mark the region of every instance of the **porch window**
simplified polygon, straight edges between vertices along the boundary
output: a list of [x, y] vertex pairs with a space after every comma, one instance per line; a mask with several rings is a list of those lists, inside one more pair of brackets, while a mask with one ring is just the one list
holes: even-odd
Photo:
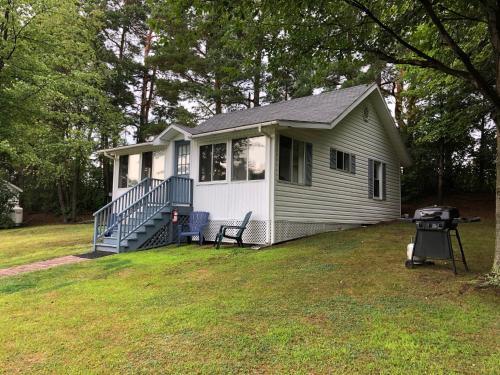
[[190, 170], [190, 143], [187, 141], [177, 141], [176, 144], [176, 163], [175, 167], [177, 176], [189, 176]]
[[141, 179], [152, 176], [152, 169], [153, 157], [152, 152], [146, 152], [142, 154], [121, 155], [119, 158], [119, 167], [118, 188], [127, 188], [132, 187], [138, 184]]
[[121, 188], [126, 188], [128, 184], [127, 182], [129, 157], [129, 155], [123, 155], [119, 156], [119, 180], [118, 187]]
[[232, 180], [236, 181], [243, 180], [260, 180], [265, 178], [265, 136], [260, 136], [258, 137], [236, 139], [232, 141]]
[[279, 180], [284, 181], [310, 186], [312, 182], [312, 144], [284, 136], [280, 136], [279, 145]]
[[151, 178], [152, 176], [153, 157], [153, 153], [151, 152], [144, 152], [142, 155], [142, 166], [141, 171], [142, 169], [141, 176], [141, 180], [145, 178]]
[[199, 171], [199, 182], [220, 181], [226, 179], [226, 155], [227, 151], [226, 143], [220, 143], [218, 144], [213, 144], [200, 146]]

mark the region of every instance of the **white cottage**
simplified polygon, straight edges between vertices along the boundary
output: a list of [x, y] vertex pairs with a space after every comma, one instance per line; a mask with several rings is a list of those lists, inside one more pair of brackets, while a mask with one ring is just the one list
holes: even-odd
[[[216, 115], [194, 128], [171, 124], [151, 142], [100, 151], [114, 160], [113, 202], [96, 214], [96, 248], [111, 251], [122, 251], [164, 244], [157, 239], [174, 230], [169, 215], [173, 206], [181, 209], [210, 212], [210, 221], [204, 237], [211, 242], [221, 224], [237, 224], [249, 210], [253, 212], [249, 226], [243, 237], [245, 243], [272, 244], [313, 234], [395, 219], [400, 216], [400, 168], [410, 164], [410, 158], [377, 84], [357, 86], [240, 111]], [[127, 237], [118, 235], [120, 246], [113, 242], [120, 223]], [[154, 208], [166, 204], [162, 211], [146, 212], [153, 202]], [[170, 196], [174, 190], [182, 198]], [[150, 222], [155, 214], [157, 222]]]

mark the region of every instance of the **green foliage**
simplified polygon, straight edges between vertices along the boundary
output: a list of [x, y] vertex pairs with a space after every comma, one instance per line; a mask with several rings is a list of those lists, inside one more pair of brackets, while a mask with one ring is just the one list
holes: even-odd
[[14, 200], [16, 197], [15, 193], [11, 190], [5, 181], [0, 179], [0, 229], [4, 228], [8, 228], [13, 226], [13, 222], [11, 218], [11, 213], [14, 206]]

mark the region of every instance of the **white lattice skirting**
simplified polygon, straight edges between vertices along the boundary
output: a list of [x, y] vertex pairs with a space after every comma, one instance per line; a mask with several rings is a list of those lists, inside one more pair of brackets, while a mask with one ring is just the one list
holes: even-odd
[[[243, 242], [246, 244], [260, 244], [262, 245], [270, 242], [267, 235], [268, 221], [262, 220], [250, 220], [249, 224], [243, 234]], [[240, 225], [242, 221], [234, 220], [210, 220], [204, 234], [206, 241], [214, 241], [215, 237], [218, 232], [221, 225]], [[233, 234], [236, 232], [228, 230], [227, 233], [229, 234]], [[226, 239], [224, 240], [230, 242], [228, 241], [234, 242], [232, 240]]]
[[359, 224], [353, 224], [331, 223], [327, 222], [321, 223], [310, 223], [296, 222], [281, 220], [275, 221], [275, 243], [282, 242], [312, 235], [325, 232], [349, 229], [359, 227]]

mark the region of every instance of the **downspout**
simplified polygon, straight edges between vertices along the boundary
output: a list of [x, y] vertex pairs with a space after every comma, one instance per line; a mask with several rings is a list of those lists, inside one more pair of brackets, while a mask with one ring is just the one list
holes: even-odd
[[[269, 212], [268, 210], [269, 218], [268, 230], [269, 236], [269, 245], [272, 245], [274, 243], [275, 233], [274, 205], [274, 195], [275, 173], [275, 128], [273, 127], [271, 132], [264, 131], [260, 125], [258, 128], [258, 132], [265, 135], [269, 140], [269, 149], [268, 153], [269, 167]], [[278, 125], [277, 121], [275, 125]]]
[[103, 154], [103, 155], [109, 159], [115, 161], [117, 156], [115, 155], [113, 156], [109, 154], [105, 151], [101, 153]]

